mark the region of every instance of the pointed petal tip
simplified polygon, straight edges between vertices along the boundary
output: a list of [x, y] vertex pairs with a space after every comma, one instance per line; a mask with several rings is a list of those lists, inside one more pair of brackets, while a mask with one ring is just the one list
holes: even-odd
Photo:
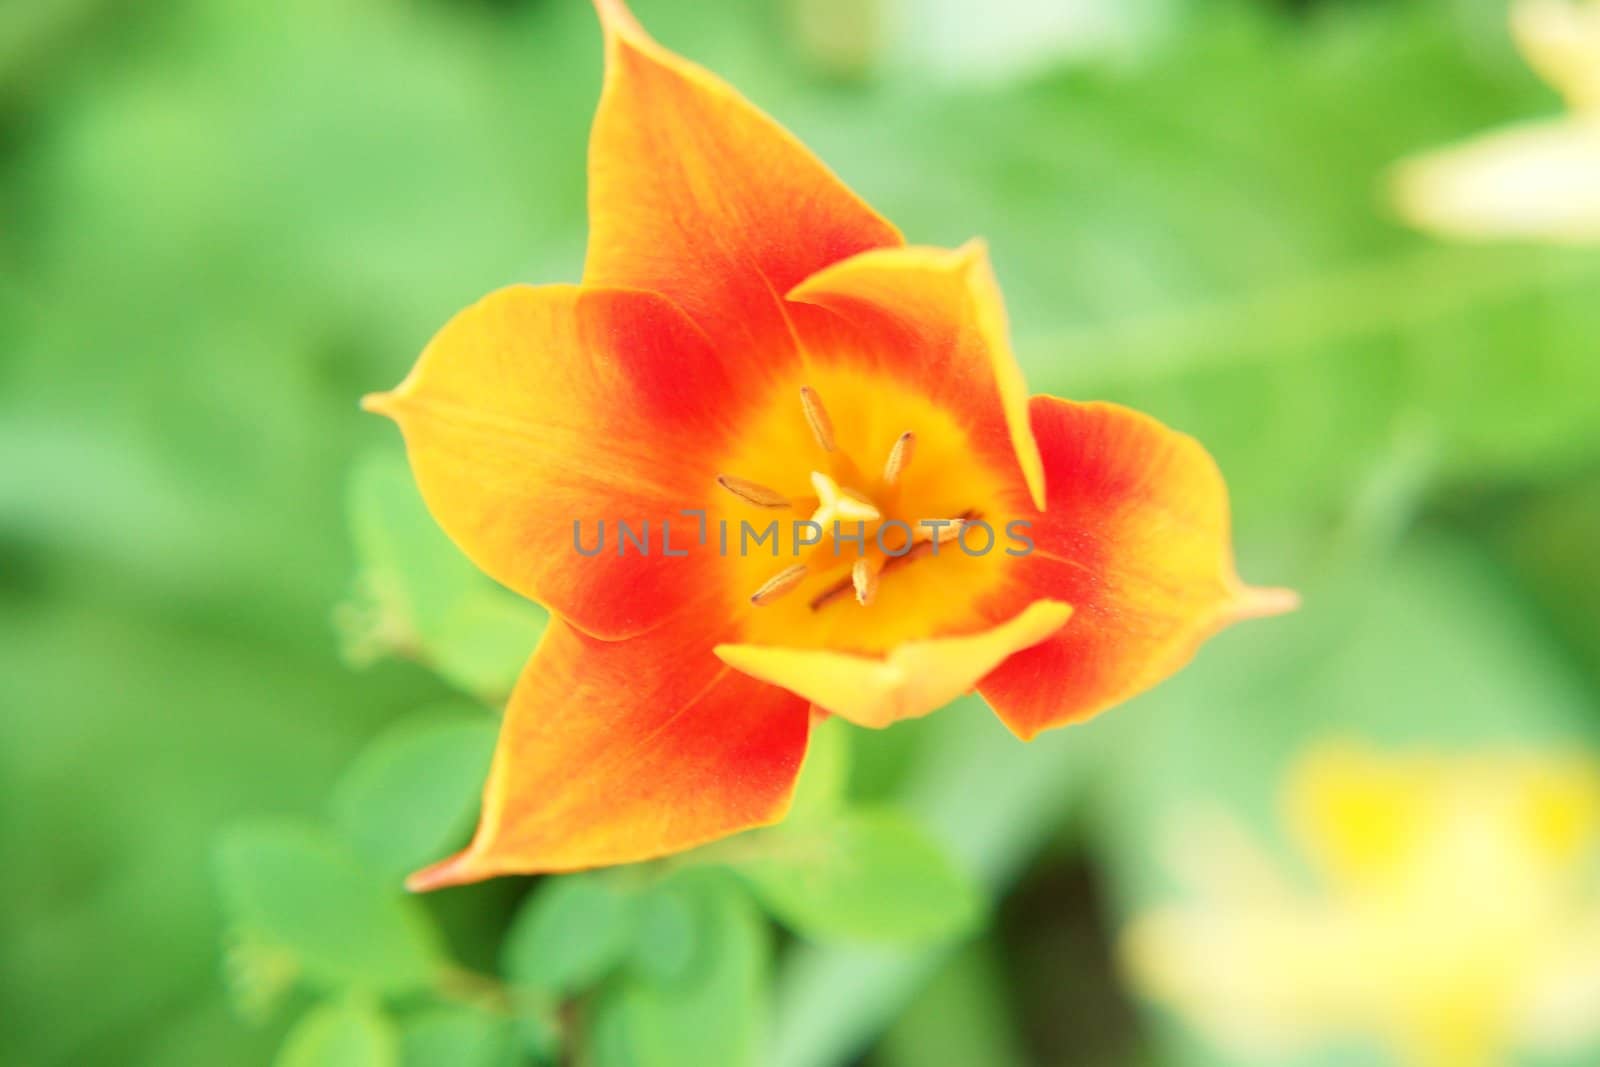
[[608, 37], [619, 34], [634, 38], [647, 38], [645, 32], [626, 4], [625, 0], [593, 0], [602, 28]]
[[405, 880], [405, 888], [412, 893], [424, 893], [465, 884], [482, 879], [486, 875], [475, 867], [471, 851], [467, 850], [412, 873]]
[[713, 646], [712, 652], [722, 663], [737, 670], [743, 670], [742, 664], [748, 663], [750, 658], [748, 654], [753, 646], [736, 643], [722, 643]]
[[965, 242], [954, 251], [964, 266], [969, 268], [977, 264], [987, 262], [989, 258], [989, 248], [987, 240], [981, 237], [972, 237]]
[[802, 303], [821, 303], [831, 296], [837, 296], [841, 284], [848, 290], [849, 282], [840, 279], [852, 279], [869, 264], [874, 271], [901, 270], [932, 270], [951, 275], [966, 277], [973, 269], [989, 264], [989, 248], [985, 239], [975, 237], [955, 248], [927, 245], [896, 245], [870, 249], [826, 265], [802, 279], [784, 293], [784, 299]]
[[1022, 458], [1018, 461], [1023, 465], [1024, 477], [1030, 499], [1036, 511], [1043, 514], [1048, 512], [1048, 495], [1046, 479], [1041, 458], [1036, 465], [1030, 458]]
[[1038, 640], [1049, 636], [1067, 622], [1074, 613], [1074, 608], [1069, 602], [1053, 599], [1044, 599], [1035, 602], [1025, 609], [1023, 614], [1031, 620], [1035, 626], [1044, 631]]
[[396, 410], [398, 398], [394, 392], [378, 392], [364, 395], [360, 401], [360, 407], [363, 411], [394, 418]]
[[930, 249], [934, 254], [933, 262], [950, 273], [964, 278], [983, 277], [985, 272], [992, 276], [992, 270], [988, 242], [980, 237], [973, 237], [954, 248], [940, 248]]
[[1297, 591], [1286, 588], [1241, 586], [1230, 611], [1231, 619], [1238, 620], [1272, 617], [1296, 611], [1301, 605], [1301, 597]]
[[1032, 743], [1045, 731], [1045, 727], [1015, 722], [1003, 716], [997, 716], [1009, 732], [1018, 740], [1024, 743]]

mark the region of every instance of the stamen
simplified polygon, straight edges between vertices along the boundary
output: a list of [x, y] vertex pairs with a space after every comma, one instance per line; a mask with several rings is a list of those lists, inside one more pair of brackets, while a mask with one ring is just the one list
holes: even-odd
[[816, 392], [808, 386], [802, 386], [800, 390], [801, 401], [806, 419], [815, 438], [825, 452], [833, 452], [836, 448], [833, 433], [833, 426], [828, 414]]
[[780, 493], [756, 482], [730, 475], [718, 474], [717, 481], [720, 486], [749, 503], [760, 507], [771, 508], [782, 508], [790, 506], [790, 501]]
[[945, 525], [933, 526], [919, 524], [918, 540], [930, 542], [934, 544], [943, 545], [958, 538], [969, 520], [964, 517], [958, 517], [947, 521]]
[[[878, 578], [933, 553], [935, 546], [934, 540], [924, 537], [920, 537], [901, 555], [884, 558], [878, 570]], [[854, 568], [853, 572], [814, 595], [808, 605], [811, 610], [816, 611], [839, 599], [849, 595], [854, 585]], [[959, 536], [959, 532], [966, 524], [977, 521], [980, 516], [978, 512], [969, 510], [940, 529], [944, 536], [940, 540], [940, 544]], [[932, 528], [917, 526], [918, 530], [928, 531]]]
[[[850, 594], [853, 588], [854, 568], [852, 573], [826, 588], [814, 596], [808, 605], [813, 612], [837, 600]], [[924, 541], [913, 544], [903, 555], [886, 557], [879, 568], [880, 577], [907, 564], [930, 554], [932, 550], [932, 542]]]
[[878, 569], [871, 560], [862, 557], [854, 563], [851, 576], [857, 602], [863, 606], [869, 606], [875, 598], [879, 582]]
[[915, 442], [915, 434], [908, 430], [897, 438], [886, 461], [883, 478], [886, 485], [894, 486], [914, 455]]
[[807, 574], [807, 567], [803, 564], [796, 564], [778, 573], [767, 581], [751, 595], [750, 602], [756, 606], [762, 606], [784, 595], [796, 587]]

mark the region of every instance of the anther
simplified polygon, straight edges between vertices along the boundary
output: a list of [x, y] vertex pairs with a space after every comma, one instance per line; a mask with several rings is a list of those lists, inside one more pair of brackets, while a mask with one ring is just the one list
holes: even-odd
[[946, 520], [941, 525], [921, 525], [920, 528], [928, 533], [919, 535], [918, 540], [924, 540], [941, 545], [958, 538], [969, 520], [963, 517]]
[[825, 452], [834, 452], [835, 446], [832, 422], [817, 393], [808, 386], [802, 386], [800, 390], [801, 402], [807, 422], [818, 443]]
[[756, 482], [730, 475], [719, 474], [716, 480], [721, 487], [751, 504], [767, 508], [782, 508], [790, 506], [790, 501], [780, 493]]
[[792, 590], [803, 580], [807, 573], [807, 567], [803, 564], [797, 564], [787, 568], [771, 578], [756, 590], [750, 597], [750, 601], [753, 605], [762, 606], [775, 600]]
[[894, 486], [914, 455], [915, 441], [915, 434], [908, 430], [898, 437], [891, 449], [884, 468], [883, 478], [886, 485]]
[[879, 571], [872, 561], [866, 558], [856, 560], [852, 568], [851, 577], [857, 602], [864, 607], [870, 605], [875, 598], [879, 582]]

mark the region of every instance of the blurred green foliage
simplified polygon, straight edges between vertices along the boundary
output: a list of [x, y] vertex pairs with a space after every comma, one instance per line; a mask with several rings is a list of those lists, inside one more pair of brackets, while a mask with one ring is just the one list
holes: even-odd
[[438, 946], [428, 932], [418, 901], [399, 894], [396, 886], [368, 872], [346, 848], [313, 828], [290, 825], [249, 825], [231, 829], [219, 846], [217, 880], [225, 912], [236, 929], [242, 952], [286, 956], [309, 983], [325, 988], [401, 994], [429, 986], [440, 963]]
[[477, 707], [447, 705], [400, 720], [366, 747], [335, 785], [331, 820], [366, 861], [392, 882], [445, 855], [471, 832], [477, 816], [477, 792], [487, 774], [497, 732], [493, 719]]
[[294, 1027], [275, 1062], [278, 1067], [398, 1067], [401, 1047], [392, 1025], [369, 1004], [357, 1001], [322, 1006], [308, 1014]]
[[492, 705], [503, 704], [528, 653], [543, 631], [545, 613], [540, 607], [494, 584], [453, 548], [421, 502], [403, 458], [391, 451], [365, 457], [354, 470], [348, 494], [349, 518], [360, 562], [354, 595], [336, 613], [347, 659], [360, 666], [386, 655], [407, 657], [423, 663], [445, 680]]
[[[1307, 592], [1301, 616], [1224, 635], [1172, 684], [1101, 721], [1021, 747], [971, 702], [885, 733], [833, 738], [808, 763], [796, 820], [672, 866], [404, 897], [397, 876], [463, 843], [503, 697], [544, 616], [480, 578], [426, 520], [388, 427], [356, 410], [361, 394], [392, 386], [447, 316], [499, 284], [576, 278], [584, 239], [584, 141], [600, 79], [599, 32], [579, 0], [133, 5], [67, 0], [0, 11], [0, 782], [11, 801], [0, 815], [0, 1063], [493, 1065], [540, 1062], [566, 1044], [594, 1064], [840, 1064], [873, 1045], [882, 1064], [1224, 1062], [1170, 1021], [1103, 1009], [1117, 980], [1092, 940], [1166, 889], [1151, 848], [1164, 813], [1203, 797], [1228, 803], [1270, 833], [1271, 789], [1294, 751], [1329, 732], [1395, 745], [1593, 747], [1599, 686], [1600, 253], [1430, 244], [1386, 217], [1377, 183], [1398, 156], [1558, 106], [1507, 47], [1500, 4], [1470, 0], [1314, 4], [1081, 2], [1112, 23], [1114, 48], [1027, 40], [1027, 75], [974, 78], [958, 32], [916, 39], [918, 20], [954, 17], [924, 0], [841, 49], [828, 3], [636, 2], [659, 39], [722, 73], [791, 127], [918, 242], [989, 239], [1034, 389], [1126, 401], [1202, 438], [1230, 478], [1245, 575]], [[1099, 893], [1038, 901], [1061, 871], [1078, 871]], [[775, 939], [759, 907], [801, 936]]]
[[758, 855], [740, 864], [740, 871], [772, 915], [797, 933], [823, 940], [914, 942], [942, 939], [972, 927], [981, 908], [965, 876], [932, 840], [898, 812], [861, 809], [831, 820], [807, 825], [786, 824], [751, 837]]

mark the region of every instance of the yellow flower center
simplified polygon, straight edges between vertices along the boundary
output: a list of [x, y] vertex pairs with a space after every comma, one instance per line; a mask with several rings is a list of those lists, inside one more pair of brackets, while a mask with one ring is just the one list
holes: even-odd
[[827, 474], [813, 470], [810, 477], [818, 498], [818, 504], [809, 521], [828, 531], [835, 529], [835, 525], [850, 522], [879, 522], [883, 514], [862, 494], [850, 489], [843, 489]]
[[890, 378], [855, 369], [812, 368], [806, 382], [780, 381], [738, 434], [739, 448], [726, 459], [708, 515], [727, 561], [728, 594], [745, 620], [745, 641], [795, 647], [829, 647], [876, 653], [908, 639], [961, 630], [971, 622], [973, 601], [1000, 584], [1005, 562], [1022, 547], [1010, 527], [1015, 514], [1002, 477], [975, 454], [968, 432], [949, 412]]

